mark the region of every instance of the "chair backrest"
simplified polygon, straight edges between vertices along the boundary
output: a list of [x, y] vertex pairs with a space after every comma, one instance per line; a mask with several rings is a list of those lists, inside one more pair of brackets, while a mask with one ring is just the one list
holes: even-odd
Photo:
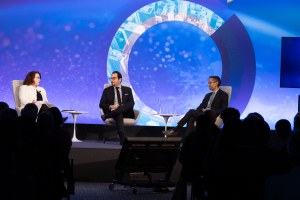
[[15, 104], [15, 108], [18, 114], [19, 117], [21, 114], [21, 105], [19, 97], [19, 89], [22, 84], [23, 86], [23, 80], [13, 80], [12, 83], [14, 98]]
[[[124, 118], [124, 125], [127, 126], [131, 126], [136, 124], [140, 117], [140, 111], [136, 109], [133, 109], [134, 113], [134, 119], [130, 118]], [[115, 120], [112, 118], [107, 118], [105, 121], [106, 124], [109, 125], [115, 125]], [[104, 113], [102, 109], [100, 109], [100, 114], [103, 115]]]
[[[104, 89], [112, 85], [110, 84], [112, 83], [105, 83], [104, 85]], [[103, 109], [101, 107], [100, 109], [100, 114], [103, 115], [104, 115]]]
[[230, 86], [220, 86], [220, 90], [221, 89], [228, 94], [228, 105], [230, 102], [232, 91], [232, 87]]
[[[110, 83], [105, 83], [104, 85], [104, 89], [110, 86], [112, 86], [112, 84]], [[121, 85], [129, 87], [128, 85], [124, 84]]]
[[[230, 102], [232, 91], [232, 87], [230, 86], [220, 86], [220, 90], [221, 89], [228, 94], [228, 104], [229, 106]], [[220, 117], [220, 115], [219, 115], [216, 120], [215, 124], [220, 128], [223, 126], [223, 121]]]
[[104, 85], [104, 89], [112, 85], [111, 83], [105, 83]]

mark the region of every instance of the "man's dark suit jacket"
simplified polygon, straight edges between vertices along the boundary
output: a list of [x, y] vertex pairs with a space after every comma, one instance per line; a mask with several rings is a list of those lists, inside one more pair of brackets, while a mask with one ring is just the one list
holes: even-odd
[[[132, 91], [131, 88], [125, 86], [121, 86], [122, 96], [122, 104], [119, 108], [119, 110], [122, 110], [123, 116], [125, 118], [134, 118], [134, 114], [133, 109], [135, 103], [133, 97]], [[115, 95], [113, 86], [108, 86], [110, 87], [105, 88], [102, 95], [100, 102], [99, 107], [103, 109], [104, 114], [110, 113], [111, 112], [109, 108], [109, 106], [114, 104]]]
[[[223, 109], [227, 108], [228, 106], [228, 94], [222, 90], [220, 89], [219, 89], [215, 96], [211, 105], [211, 109], [215, 111], [217, 115], [219, 115]], [[203, 107], [204, 109], [206, 108], [211, 95], [212, 95], [212, 91], [211, 93], [206, 94], [202, 102], [198, 107], [197, 110], [201, 110]]]

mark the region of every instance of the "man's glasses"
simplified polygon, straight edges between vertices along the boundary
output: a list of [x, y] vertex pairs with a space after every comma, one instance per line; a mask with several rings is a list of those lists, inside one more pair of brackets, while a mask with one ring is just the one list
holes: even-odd
[[208, 82], [208, 84], [217, 83], [215, 82]]
[[112, 77], [108, 79], [113, 80], [118, 79], [118, 77], [117, 77]]

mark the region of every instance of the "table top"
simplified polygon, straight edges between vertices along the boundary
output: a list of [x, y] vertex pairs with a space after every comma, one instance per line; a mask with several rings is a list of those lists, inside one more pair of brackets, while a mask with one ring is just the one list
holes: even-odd
[[89, 113], [87, 111], [83, 111], [71, 110], [63, 110], [60, 112], [66, 112], [72, 114], [84, 114]]
[[178, 114], [176, 114], [172, 113], [174, 114], [169, 113], [171, 114], [165, 113], [157, 113], [152, 115], [158, 115], [164, 117], [178, 116], [180, 115]]

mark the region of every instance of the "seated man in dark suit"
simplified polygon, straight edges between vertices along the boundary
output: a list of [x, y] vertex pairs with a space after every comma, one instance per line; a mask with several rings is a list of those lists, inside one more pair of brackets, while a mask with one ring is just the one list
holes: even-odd
[[210, 76], [208, 82], [209, 89], [213, 92], [206, 94], [200, 105], [195, 109], [190, 109], [178, 123], [175, 129], [168, 130], [162, 132], [166, 135], [176, 135], [180, 128], [182, 128], [187, 122], [187, 127], [186, 134], [187, 134], [193, 131], [194, 127], [194, 123], [201, 114], [205, 111], [210, 109], [214, 111], [215, 111], [217, 117], [221, 112], [222, 110], [228, 107], [228, 94], [220, 89], [219, 88], [221, 84], [221, 79], [217, 76]]
[[121, 85], [122, 79], [122, 75], [119, 71], [114, 71], [111, 75], [111, 82], [112, 86], [105, 88], [102, 94], [102, 96], [100, 102], [99, 107], [103, 109], [104, 115], [101, 115], [102, 120], [104, 121], [108, 118], [112, 118], [116, 121], [116, 125], [118, 133], [120, 140], [120, 144], [123, 144], [124, 140], [124, 123], [123, 118], [134, 118], [134, 111], [133, 113], [134, 101], [133, 96], [131, 88], [124, 86]]

